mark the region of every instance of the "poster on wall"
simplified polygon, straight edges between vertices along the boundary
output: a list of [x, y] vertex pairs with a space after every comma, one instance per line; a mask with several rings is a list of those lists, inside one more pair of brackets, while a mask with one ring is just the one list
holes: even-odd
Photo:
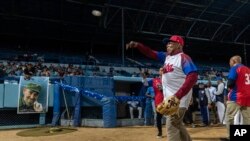
[[19, 83], [18, 98], [17, 114], [34, 113], [46, 113], [48, 109], [48, 102], [49, 82], [49, 77], [32, 77], [28, 80], [24, 79], [23, 75], [22, 77], [21, 75]]

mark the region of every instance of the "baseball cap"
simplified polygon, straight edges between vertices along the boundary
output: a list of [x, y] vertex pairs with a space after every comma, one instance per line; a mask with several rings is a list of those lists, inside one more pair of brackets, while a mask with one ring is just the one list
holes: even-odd
[[164, 46], [165, 45], [169, 42], [170, 42], [170, 41], [179, 43], [181, 46], [184, 46], [184, 41], [182, 37], [178, 35], [174, 35], [169, 38], [164, 38], [163, 41]]
[[41, 86], [39, 84], [33, 83], [29, 83], [24, 87], [28, 89], [29, 89], [38, 93], [40, 93], [41, 89]]

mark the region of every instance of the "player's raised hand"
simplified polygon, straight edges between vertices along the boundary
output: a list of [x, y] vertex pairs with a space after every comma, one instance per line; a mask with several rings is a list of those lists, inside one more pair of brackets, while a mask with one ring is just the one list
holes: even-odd
[[138, 42], [132, 41], [130, 41], [130, 42], [126, 44], [126, 50], [128, 50], [130, 48], [136, 48], [138, 44]]

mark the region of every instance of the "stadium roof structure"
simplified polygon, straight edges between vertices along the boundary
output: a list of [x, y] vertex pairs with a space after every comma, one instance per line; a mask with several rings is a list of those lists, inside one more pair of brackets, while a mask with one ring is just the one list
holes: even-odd
[[[188, 46], [210, 46], [212, 42], [216, 44], [211, 46], [224, 46], [224, 44], [232, 46], [250, 46], [250, 2], [247, 0], [10, 0], [6, 1], [2, 0], [0, 3], [0, 36], [6, 36], [26, 38], [32, 39], [37, 38], [61, 41], [76, 42], [85, 46], [121, 46], [131, 40], [145, 41], [150, 44], [159, 45], [163, 37], [168, 37], [174, 34], [178, 34], [184, 37]], [[93, 16], [92, 10], [98, 10], [102, 12], [102, 16]], [[218, 49], [215, 53], [221, 53]], [[205, 42], [207, 45], [200, 44]], [[233, 52], [238, 49], [232, 49]], [[198, 52], [207, 52], [201, 50]]]
[[[84, 23], [91, 27], [97, 25], [108, 31], [114, 30], [113, 33], [121, 34], [122, 23], [124, 26], [124, 32], [128, 34], [133, 33], [138, 33], [156, 35], [169, 36], [173, 34], [179, 34], [187, 38], [201, 40], [240, 44], [250, 44], [250, 40], [249, 36], [250, 32], [250, 2], [247, 0], [135, 0], [100, 0], [99, 2], [79, 0], [66, 0], [67, 3], [76, 4], [81, 4], [85, 9], [84, 17], [86, 18]], [[91, 9], [98, 9], [102, 11], [104, 15], [100, 18], [96, 17], [91, 17]]]

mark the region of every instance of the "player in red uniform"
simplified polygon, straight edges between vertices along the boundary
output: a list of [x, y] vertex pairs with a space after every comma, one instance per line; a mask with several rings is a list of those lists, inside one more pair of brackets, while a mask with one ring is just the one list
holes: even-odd
[[[231, 68], [229, 72], [227, 85], [230, 90], [228, 94], [228, 98], [226, 112], [226, 125], [228, 132], [228, 136], [230, 132], [230, 125], [234, 125], [234, 118], [237, 112], [240, 110], [242, 114], [243, 118], [243, 124], [248, 125], [250, 125], [250, 69], [241, 63], [241, 57], [237, 55], [236, 55], [232, 57], [231, 56], [229, 63]], [[224, 140], [229, 140], [229, 138], [224, 138], [226, 139], [221, 139]]]
[[[162, 84], [161, 77], [163, 73], [163, 68], [160, 68], [159, 71], [159, 77], [154, 78], [148, 81], [150, 87], [151, 86], [152, 86], [154, 90], [155, 95], [154, 99], [155, 103], [155, 107], [156, 107], [163, 101], [164, 97], [163, 98]], [[162, 116], [164, 116], [156, 111], [156, 123], [158, 131], [157, 138], [161, 138], [162, 136]]]

